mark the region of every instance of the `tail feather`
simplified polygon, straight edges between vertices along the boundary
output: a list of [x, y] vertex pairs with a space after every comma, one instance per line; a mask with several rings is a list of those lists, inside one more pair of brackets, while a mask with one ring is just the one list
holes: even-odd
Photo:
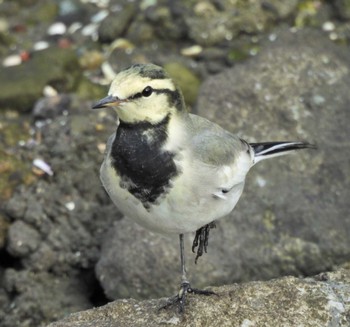
[[297, 142], [272, 142], [254, 143], [250, 143], [250, 145], [253, 149], [255, 154], [255, 158], [254, 163], [256, 163], [262, 160], [290, 153], [296, 150], [311, 148], [315, 149], [316, 147], [315, 145], [305, 142], [301, 142], [295, 141]]

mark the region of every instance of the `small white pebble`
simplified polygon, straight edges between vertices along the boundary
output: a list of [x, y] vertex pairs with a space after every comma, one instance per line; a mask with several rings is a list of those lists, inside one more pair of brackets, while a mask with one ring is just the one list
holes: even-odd
[[324, 23], [323, 22], [322, 28], [324, 31], [329, 32], [334, 31], [335, 27], [335, 24], [332, 22], [328, 21]]
[[54, 22], [48, 29], [47, 34], [50, 35], [62, 35], [66, 33], [67, 29], [66, 25], [64, 23], [60, 22]]
[[268, 37], [269, 41], [273, 42], [276, 41], [277, 37], [278, 36], [274, 33], [271, 33]]
[[46, 97], [50, 97], [57, 96], [58, 94], [57, 90], [52, 87], [53, 86], [47, 85], [43, 88], [43, 95]]
[[198, 45], [195, 45], [185, 48], [182, 49], [181, 52], [182, 55], [191, 57], [192, 56], [196, 56], [200, 54], [203, 50], [202, 46]]
[[70, 211], [73, 211], [75, 208], [75, 203], [72, 201], [65, 203], [65, 207]]
[[69, 34], [73, 34], [77, 31], [83, 27], [83, 24], [79, 22], [74, 22], [69, 26], [68, 31]]
[[94, 23], [98, 23], [105, 19], [109, 14], [108, 10], [102, 10], [100, 11], [91, 17], [91, 22]]
[[97, 146], [98, 149], [101, 154], [102, 154], [104, 153], [106, 148], [106, 144], [104, 143], [99, 143]]
[[89, 24], [83, 27], [82, 32], [81, 30], [82, 35], [87, 36], [91, 36], [96, 33], [97, 33], [98, 25], [96, 24], [90, 23], [92, 24]]
[[331, 32], [329, 35], [330, 40], [334, 41], [338, 39], [338, 34], [334, 32]]
[[39, 158], [33, 160], [33, 166], [40, 169], [50, 176], [53, 176], [54, 174], [51, 168], [46, 162], [41, 159], [37, 159]]
[[2, 63], [4, 67], [8, 67], [20, 65], [22, 63], [22, 59], [20, 55], [16, 54], [12, 55], [11, 55], [5, 58]]
[[40, 41], [36, 42], [33, 46], [33, 50], [36, 51], [40, 51], [48, 48], [49, 47], [49, 43], [45, 41]]

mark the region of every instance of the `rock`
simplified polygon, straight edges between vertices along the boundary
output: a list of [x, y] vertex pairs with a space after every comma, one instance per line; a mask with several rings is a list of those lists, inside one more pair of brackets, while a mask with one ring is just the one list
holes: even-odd
[[[188, 235], [187, 246], [188, 271], [194, 287], [260, 279], [267, 279], [283, 275], [311, 275], [328, 269], [350, 258], [349, 221], [349, 199], [348, 156], [347, 151], [339, 151], [338, 147], [347, 148], [349, 112], [346, 104], [350, 102], [347, 86], [350, 82], [346, 72], [350, 69], [347, 51], [331, 42], [319, 33], [305, 30], [294, 34], [287, 31], [277, 33], [277, 40], [271, 44], [254, 60], [238, 65], [222, 74], [211, 77], [206, 81], [201, 89], [197, 107], [198, 113], [218, 123], [232, 132], [240, 132], [242, 137], [251, 142], [275, 140], [302, 139], [318, 143], [319, 150], [300, 152], [291, 156], [260, 163], [248, 175], [245, 191], [237, 207], [227, 218], [218, 221], [216, 229], [211, 232], [208, 254], [201, 257], [197, 265], [193, 264], [194, 257], [189, 253], [193, 235]], [[124, 297], [146, 298], [172, 294], [179, 280], [178, 240], [167, 240], [157, 235], [149, 233], [124, 220], [117, 223], [106, 238], [97, 268], [98, 277], [108, 296], [114, 299]]]
[[349, 20], [350, 16], [350, 1], [348, 0], [337, 0], [333, 2], [333, 4], [335, 7], [337, 13], [341, 18], [342, 19]]
[[333, 326], [348, 326], [350, 322], [349, 318], [350, 310], [350, 269], [340, 269], [335, 272], [327, 273], [313, 278], [301, 279], [293, 277], [286, 277], [266, 282], [252, 282], [239, 285], [237, 284], [212, 288], [218, 296], [195, 296], [189, 295], [185, 314], [182, 316], [172, 309], [158, 311], [159, 307], [165, 303], [165, 299], [138, 301], [132, 299], [116, 301], [105, 306], [73, 314], [62, 320], [51, 324], [47, 327], [82, 327], [97, 326], [101, 327], [124, 326], [143, 326], [141, 327], [170, 325], [187, 326], [280, 326], [288, 327], [301, 326], [310, 327]]
[[189, 12], [185, 17], [185, 21], [188, 27], [188, 33], [190, 38], [197, 43], [204, 46], [210, 46], [231, 40], [238, 36], [242, 31], [248, 34], [257, 34], [262, 31], [267, 29], [275, 19], [282, 19], [292, 14], [296, 7], [298, 2], [297, 0], [290, 1], [282, 3], [276, 0], [272, 1], [265, 1], [262, 5], [259, 1], [247, 4], [244, 2], [220, 1], [221, 2], [201, 1], [190, 5]]
[[349, 147], [349, 135], [347, 123], [350, 119], [348, 105], [350, 99], [347, 86], [350, 82], [348, 74], [350, 63], [348, 50], [333, 43], [320, 33], [312, 30], [305, 30], [295, 33], [281, 31], [276, 33], [277, 40], [267, 45], [255, 59], [206, 80], [201, 89], [197, 106], [197, 113], [216, 122], [250, 142], [293, 139], [307, 140], [318, 144], [319, 150], [305, 152], [256, 165], [248, 176], [245, 190], [237, 208], [223, 224], [228, 237], [219, 237], [225, 244], [236, 244], [236, 250], [230, 251], [232, 260], [240, 267], [241, 272], [233, 271], [238, 279], [253, 278], [270, 278], [281, 274], [308, 275], [324, 270], [350, 257], [350, 241], [347, 236], [350, 225], [349, 217], [350, 209], [348, 204], [350, 181], [347, 174], [349, 157], [347, 151], [340, 151]]
[[34, 251], [38, 247], [40, 239], [40, 235], [34, 228], [27, 224], [21, 221], [16, 221], [10, 226], [8, 234], [8, 244], [7, 249], [10, 254], [16, 257], [23, 257]]
[[[104, 154], [98, 151], [98, 145], [105, 142], [112, 129], [115, 128], [115, 118], [104, 113], [90, 110], [92, 103], [70, 94], [65, 113], [53, 105], [54, 119], [51, 111], [41, 110], [30, 118], [36, 122], [31, 125], [33, 140], [25, 138], [22, 146], [15, 145], [7, 151], [21, 160], [23, 165], [31, 167], [34, 158], [40, 158], [49, 164], [54, 172], [54, 176], [44, 176], [37, 178], [30, 186], [22, 183], [15, 189], [10, 199], [4, 202], [0, 200], [1, 215], [12, 224], [8, 227], [4, 226], [4, 235], [5, 246], [0, 249], [0, 300], [2, 304], [1, 290], [6, 289], [6, 296], [10, 299], [7, 304], [0, 305], [0, 325], [6, 327], [43, 326], [50, 321], [60, 318], [69, 312], [85, 309], [106, 301], [94, 275], [94, 266], [99, 256], [99, 248], [105, 233], [112, 224], [120, 215], [103, 190], [97, 173]], [[103, 124], [104, 130], [96, 128]], [[2, 236], [0, 223], [0, 242]], [[15, 130], [24, 128], [20, 125]]]
[[187, 104], [192, 106], [196, 101], [200, 85], [200, 81], [198, 77], [189, 69], [185, 66], [177, 62], [170, 62], [166, 64], [165, 63], [164, 68], [175, 81], [179, 86], [183, 92], [184, 97]]
[[70, 106], [71, 98], [67, 95], [58, 95], [42, 98], [36, 101], [33, 110], [33, 117], [36, 119], [51, 119], [58, 116], [63, 114]]
[[135, 16], [136, 10], [137, 10], [136, 3], [132, 3], [125, 1], [125, 4], [119, 4], [120, 9], [113, 12], [103, 20], [100, 26], [98, 32], [100, 42], [111, 42], [123, 35], [123, 34], [127, 29], [132, 20]]
[[74, 90], [81, 76], [81, 70], [79, 66], [76, 54], [73, 50], [52, 47], [42, 51], [35, 52], [30, 60], [17, 66], [9, 67], [3, 67], [0, 71], [0, 83], [2, 86], [0, 89], [0, 109], [6, 108], [17, 109], [21, 111], [27, 111], [32, 108], [35, 101], [41, 97], [44, 87], [49, 84], [60, 92], [68, 92]]
[[[109, 299], [128, 298], [144, 299], [153, 297], [169, 296], [176, 293], [180, 282], [180, 268], [179, 245], [178, 237], [165, 237], [148, 231], [136, 224], [128, 217], [116, 222], [104, 239], [99, 260], [96, 266], [96, 275]], [[218, 284], [225, 279], [227, 272], [217, 267], [225, 260], [219, 255], [216, 259], [211, 256], [200, 258], [198, 264], [194, 264], [194, 254], [190, 253], [191, 235], [186, 235], [187, 268], [190, 278], [193, 282], [193, 287], [205, 287], [208, 283], [208, 279], [213, 285]], [[212, 253], [211, 246], [208, 253]]]
[[9, 227], [9, 222], [7, 218], [0, 212], [0, 250], [4, 248], [6, 239], [6, 237]]
[[91, 294], [92, 290], [88, 288], [84, 280], [79, 276], [58, 276], [46, 272], [25, 270], [19, 271], [10, 268], [5, 271], [5, 286], [8, 293], [16, 294], [16, 298], [12, 298], [10, 302], [1, 307], [1, 311], [5, 313], [0, 325], [5, 327], [20, 326], [18, 322], [27, 326], [45, 326], [45, 322], [57, 319], [69, 313], [84, 310], [92, 306], [88, 299]]

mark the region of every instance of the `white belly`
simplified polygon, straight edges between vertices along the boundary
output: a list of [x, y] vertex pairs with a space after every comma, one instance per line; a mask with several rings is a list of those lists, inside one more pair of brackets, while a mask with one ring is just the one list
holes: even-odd
[[235, 185], [230, 191], [221, 198], [213, 195], [213, 190], [208, 187], [205, 181], [194, 187], [189, 176], [183, 174], [176, 178], [176, 182], [170, 189], [168, 193], [158, 199], [149, 209], [145, 209], [142, 203], [125, 189], [120, 187], [120, 179], [115, 173], [114, 169], [110, 165], [107, 157], [101, 168], [101, 180], [107, 192], [114, 203], [122, 213], [146, 228], [162, 234], [178, 234], [192, 232], [207, 224], [228, 214], [233, 209], [242, 193], [244, 185], [243, 181]]

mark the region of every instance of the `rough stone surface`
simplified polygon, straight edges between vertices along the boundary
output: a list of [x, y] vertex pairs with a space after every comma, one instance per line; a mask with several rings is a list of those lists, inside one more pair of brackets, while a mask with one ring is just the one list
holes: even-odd
[[[39, 158], [51, 167], [54, 176], [48, 176], [39, 171], [39, 175], [32, 174], [32, 182], [28, 185], [22, 183], [1, 208], [5, 219], [0, 227], [6, 234], [0, 252], [0, 325], [6, 327], [42, 326], [70, 312], [86, 309], [105, 301], [94, 274], [94, 265], [99, 256], [99, 248], [104, 234], [108, 229], [112, 221], [121, 217], [104, 192], [98, 177], [98, 168], [103, 156], [99, 151], [98, 144], [104, 144], [109, 132], [101, 128], [101, 121], [111, 129], [115, 126], [114, 117], [107, 118], [103, 115], [88, 109], [92, 105], [74, 96], [63, 95], [59, 98], [42, 100], [40, 108], [33, 113], [35, 123], [33, 127], [33, 138], [23, 135], [23, 145], [14, 144], [7, 153], [8, 157], [19, 157], [25, 168], [31, 171], [33, 159]], [[100, 131], [98, 132], [95, 126], [100, 126]]]
[[169, 325], [174, 326], [257, 326], [277, 326], [292, 327], [299, 326], [312, 327], [331, 326], [344, 327], [350, 325], [350, 271], [346, 269], [340, 269], [335, 272], [322, 274], [313, 278], [301, 279], [293, 277], [286, 277], [266, 282], [254, 282], [224, 286], [211, 289], [218, 294], [210, 297], [198, 296], [189, 296], [185, 314], [182, 316], [176, 313], [176, 308], [158, 311], [159, 307], [165, 303], [165, 299], [141, 301], [132, 300], [119, 300], [99, 308], [73, 314], [58, 322], [50, 324], [49, 327], [88, 327], [92, 326], [107, 327], [140, 326], [144, 327]]
[[72, 91], [76, 86], [78, 80], [81, 76], [81, 72], [79, 68], [77, 56], [73, 50], [56, 48], [53, 47], [42, 51], [35, 52], [31, 60], [18, 66], [10, 67], [3, 67], [0, 71], [0, 83], [2, 86], [0, 89], [0, 109], [15, 108], [21, 111], [27, 111], [31, 109], [34, 102], [42, 96], [43, 89], [46, 85], [50, 85], [62, 92]]
[[[230, 131], [237, 132], [248, 141], [307, 140], [318, 144], [319, 149], [259, 163], [248, 176], [243, 196], [235, 210], [226, 218], [218, 221], [216, 229], [211, 232], [208, 252], [194, 266], [190, 249], [192, 234], [187, 237], [187, 259], [190, 278], [195, 287], [259, 279], [267, 279], [282, 275], [306, 276], [324, 271], [350, 258], [349, 232], [350, 228], [349, 183], [349, 154], [348, 104], [350, 100], [348, 91], [350, 62], [347, 51], [329, 41], [319, 33], [308, 31], [301, 31], [296, 34], [285, 31], [277, 34], [277, 40], [253, 60], [210, 78], [203, 85], [197, 106], [197, 113], [218, 123]], [[106, 236], [97, 268], [97, 274], [108, 296], [115, 299], [125, 297], [145, 298], [170, 295], [179, 279], [178, 240], [167, 240], [157, 235], [149, 233], [123, 220], [116, 223], [114, 229]], [[152, 273], [142, 273], [148, 264], [155, 267]]]
[[102, 42], [113, 42], [116, 38], [121, 36], [127, 29], [132, 19], [136, 12], [136, 3], [128, 3], [126, 0], [124, 4], [118, 3], [119, 10], [113, 12], [103, 20], [100, 26], [98, 31], [99, 37]]
[[25, 223], [21, 221], [17, 221], [13, 223], [9, 229], [8, 236], [8, 244], [7, 249], [9, 253], [16, 257], [23, 257], [34, 251], [38, 247], [40, 240], [40, 236], [36, 229]]

